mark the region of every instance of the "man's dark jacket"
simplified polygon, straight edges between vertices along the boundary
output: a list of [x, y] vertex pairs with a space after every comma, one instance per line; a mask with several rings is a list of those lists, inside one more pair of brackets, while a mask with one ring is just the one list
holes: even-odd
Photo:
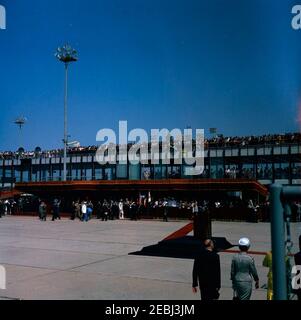
[[199, 285], [200, 289], [201, 287], [220, 289], [221, 285], [220, 259], [218, 254], [213, 251], [205, 250], [195, 259], [193, 269], [193, 287], [197, 287]]

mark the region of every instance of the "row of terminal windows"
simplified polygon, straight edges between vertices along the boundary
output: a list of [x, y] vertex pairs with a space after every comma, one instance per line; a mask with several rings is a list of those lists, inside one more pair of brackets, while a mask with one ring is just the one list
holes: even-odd
[[[106, 166], [93, 165], [90, 163], [77, 164], [67, 165], [67, 174], [69, 180], [110, 180], [119, 179], [142, 180], [154, 179], [185, 178], [192, 177], [186, 175], [187, 166], [183, 165], [125, 165], [121, 164]], [[238, 178], [264, 180], [281, 179], [301, 179], [301, 162], [287, 163], [289, 162], [263, 163], [225, 164], [221, 161], [214, 161], [210, 166], [206, 164], [202, 175], [196, 178], [230, 178], [234, 179]], [[0, 177], [11, 178], [15, 178], [16, 182], [43, 181], [60, 181], [62, 177], [63, 164], [53, 164], [51, 165], [34, 165], [30, 167], [25, 167], [15, 166], [13, 171], [11, 167], [3, 167], [4, 169], [0, 171]]]

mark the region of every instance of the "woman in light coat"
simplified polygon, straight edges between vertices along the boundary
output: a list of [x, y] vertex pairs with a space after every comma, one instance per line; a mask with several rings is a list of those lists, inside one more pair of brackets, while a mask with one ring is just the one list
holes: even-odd
[[239, 240], [239, 246], [240, 252], [233, 257], [231, 267], [231, 278], [234, 292], [235, 296], [238, 300], [250, 300], [252, 292], [252, 287], [253, 279], [255, 282], [255, 286], [257, 290], [259, 287], [259, 280], [254, 260], [252, 257], [247, 254], [247, 252], [250, 247], [250, 242], [248, 238], [243, 238]]

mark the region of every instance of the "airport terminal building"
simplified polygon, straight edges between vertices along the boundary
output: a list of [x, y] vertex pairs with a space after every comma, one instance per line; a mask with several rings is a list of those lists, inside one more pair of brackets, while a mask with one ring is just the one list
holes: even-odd
[[[110, 164], [100, 165], [96, 159], [96, 153], [97, 147], [81, 147], [68, 150], [67, 159], [67, 181], [134, 181], [182, 179], [234, 179], [255, 180], [264, 185], [268, 185], [274, 182], [278, 182], [284, 185], [301, 185], [301, 141], [300, 134], [292, 134], [275, 139], [264, 139], [257, 138], [252, 140], [239, 138], [227, 138], [205, 141], [204, 164], [205, 168], [201, 176], [189, 176], [185, 175], [186, 166], [184, 160], [182, 165], [175, 164], [171, 156], [170, 164], [130, 164], [120, 164], [118, 154], [116, 164]], [[20, 183], [25, 183], [61, 181], [63, 176], [63, 150], [44, 151], [37, 147], [34, 152], [27, 152], [23, 150], [13, 153], [2, 153], [0, 160], [0, 179], [2, 188], [11, 186]]]

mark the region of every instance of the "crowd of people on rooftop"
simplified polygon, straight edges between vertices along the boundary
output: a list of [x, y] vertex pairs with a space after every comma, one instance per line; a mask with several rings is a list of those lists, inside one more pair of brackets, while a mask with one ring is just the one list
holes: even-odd
[[[288, 133], [284, 134], [270, 134], [258, 136], [245, 136], [241, 137], [237, 136], [231, 137], [225, 137], [221, 134], [215, 135], [214, 137], [206, 139], [204, 142], [205, 148], [220, 147], [242, 147], [246, 146], [267, 145], [276, 145], [297, 143], [301, 143], [301, 133]], [[50, 158], [63, 156], [63, 149], [57, 149], [45, 151], [41, 150], [38, 146], [34, 151], [27, 151], [22, 148], [16, 151], [4, 151], [0, 152], [0, 159], [18, 159], [20, 158], [25, 159], [29, 159], [38, 157], [45, 158]], [[94, 145], [95, 146], [85, 146], [74, 147], [68, 148], [68, 154], [88, 154], [95, 153], [98, 147]], [[128, 148], [132, 145], [128, 144]]]
[[251, 146], [270, 144], [274, 144], [278, 145], [286, 143], [301, 143], [301, 133], [287, 133], [285, 134], [270, 134], [258, 136], [247, 136], [241, 137], [237, 136], [231, 137], [225, 137], [222, 135], [218, 135], [214, 138], [205, 140], [205, 146], [207, 142], [208, 146], [217, 146], [221, 147], [226, 146], [244, 146], [253, 145]]

